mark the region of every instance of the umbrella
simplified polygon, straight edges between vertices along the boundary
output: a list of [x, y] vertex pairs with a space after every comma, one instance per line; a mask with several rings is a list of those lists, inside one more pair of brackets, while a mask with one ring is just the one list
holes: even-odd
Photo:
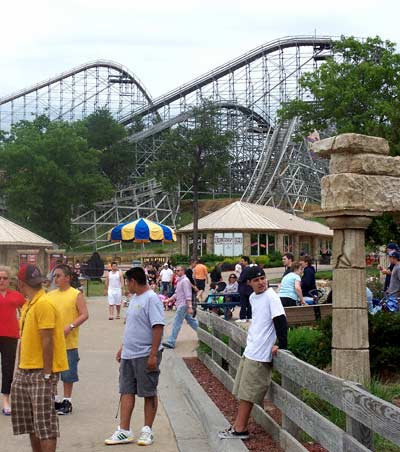
[[114, 241], [131, 241], [140, 243], [144, 243], [152, 241], [156, 241], [169, 242], [176, 241], [176, 236], [174, 230], [171, 228], [162, 224], [154, 222], [150, 220], [142, 218], [140, 218], [134, 221], [120, 224], [114, 227], [109, 233], [109, 240]]

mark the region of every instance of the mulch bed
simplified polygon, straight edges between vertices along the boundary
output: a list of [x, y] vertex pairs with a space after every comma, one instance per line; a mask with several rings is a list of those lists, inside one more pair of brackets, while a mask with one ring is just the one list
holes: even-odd
[[[231, 424], [234, 422], [239, 404], [235, 398], [198, 358], [184, 358], [185, 363], [193, 375], [206, 392], [211, 399]], [[243, 442], [250, 451], [263, 452], [283, 452], [283, 449], [279, 447], [267, 433], [250, 417], [249, 430], [251, 437]], [[272, 404], [267, 402], [264, 408], [275, 421], [281, 424], [281, 412]], [[307, 444], [303, 445], [311, 452], [326, 452], [319, 444]]]

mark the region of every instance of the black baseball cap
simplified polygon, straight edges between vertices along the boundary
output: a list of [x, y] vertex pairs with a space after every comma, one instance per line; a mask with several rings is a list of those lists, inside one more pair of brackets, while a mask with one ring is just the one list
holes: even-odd
[[248, 282], [249, 281], [255, 278], [261, 277], [264, 276], [265, 278], [265, 274], [264, 269], [258, 266], [253, 266], [251, 267], [250, 267], [246, 274], [246, 278]]

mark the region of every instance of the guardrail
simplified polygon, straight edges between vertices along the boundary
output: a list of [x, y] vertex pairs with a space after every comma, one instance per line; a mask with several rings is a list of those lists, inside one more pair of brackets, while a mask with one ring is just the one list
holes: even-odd
[[[267, 396], [282, 412], [282, 426], [278, 425], [259, 405], [253, 408], [252, 415], [285, 451], [307, 451], [299, 441], [302, 430], [330, 452], [364, 452], [373, 450], [373, 432], [400, 446], [400, 408], [371, 394], [359, 384], [333, 376], [298, 359], [289, 352], [281, 350], [273, 362], [273, 367], [281, 376], [281, 385], [273, 381]], [[199, 341], [211, 348], [211, 355], [199, 351], [198, 356], [214, 375], [231, 391], [243, 348], [245, 347], [247, 334], [245, 330], [210, 313], [198, 311], [199, 328], [198, 333]], [[346, 414], [346, 431], [341, 429], [302, 401], [300, 397], [302, 388], [309, 390]]]

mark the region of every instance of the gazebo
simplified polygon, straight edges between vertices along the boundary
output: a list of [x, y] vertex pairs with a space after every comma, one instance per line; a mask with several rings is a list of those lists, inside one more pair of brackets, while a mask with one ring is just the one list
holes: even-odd
[[33, 263], [37, 265], [44, 271], [48, 271], [50, 259], [56, 254], [62, 252], [54, 249], [54, 244], [50, 241], [30, 231], [23, 227], [16, 224], [5, 218], [0, 216], [0, 264], [9, 266], [15, 269], [22, 263]]
[[[330, 250], [333, 231], [324, 225], [314, 221], [310, 221], [275, 208], [267, 206], [238, 201], [199, 219], [199, 240], [198, 244], [199, 254], [214, 254], [224, 256], [257, 255], [267, 255], [274, 251], [287, 252], [292, 252], [297, 258], [301, 252], [317, 257], [321, 251]], [[193, 222], [181, 228], [177, 231], [181, 254], [192, 254], [193, 246]]]

